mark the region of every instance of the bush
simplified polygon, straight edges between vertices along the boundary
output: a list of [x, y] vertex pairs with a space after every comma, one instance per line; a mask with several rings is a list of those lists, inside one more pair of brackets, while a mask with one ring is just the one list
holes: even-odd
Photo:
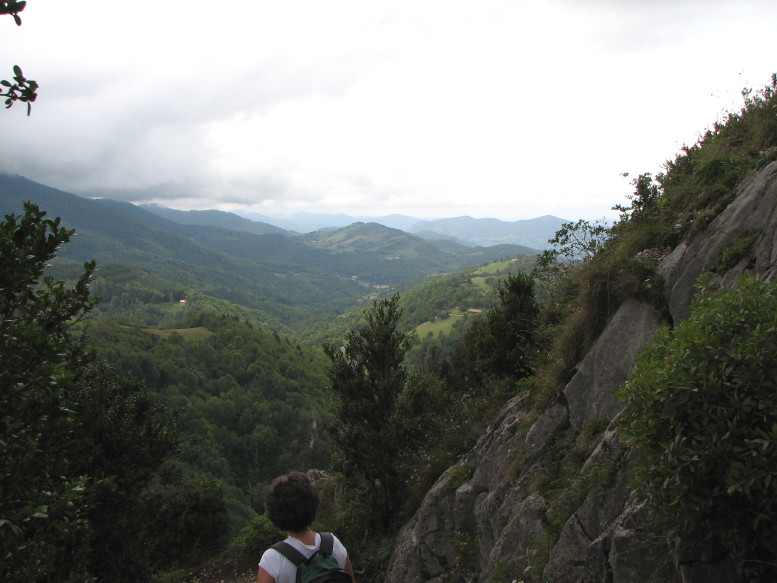
[[720, 539], [734, 556], [746, 558], [760, 547], [774, 549], [777, 541], [777, 347], [777, 288], [750, 277], [740, 278], [737, 289], [709, 293], [706, 276], [699, 279], [701, 290], [692, 303], [690, 318], [674, 329], [665, 328], [642, 354], [630, 380], [620, 392], [628, 407], [619, 427], [627, 443], [636, 446], [637, 461], [632, 476], [633, 487], [641, 490], [651, 504], [678, 535], [701, 532]]
[[761, 230], [756, 232], [743, 235], [734, 240], [723, 248], [719, 254], [715, 270], [718, 273], [724, 273], [736, 265], [750, 253], [753, 246], [761, 234]]
[[149, 526], [149, 538], [152, 545], [151, 554], [152, 562], [158, 571], [180, 568], [187, 568], [201, 564], [224, 549], [228, 540], [229, 528], [228, 515], [222, 490], [218, 484], [213, 480], [203, 478], [189, 482], [162, 484], [151, 489], [145, 493], [145, 515], [156, 517]]
[[235, 546], [245, 555], [259, 557], [272, 545], [286, 538], [285, 532], [276, 527], [265, 515], [259, 515], [246, 527], [243, 530], [241, 535], [235, 542]]

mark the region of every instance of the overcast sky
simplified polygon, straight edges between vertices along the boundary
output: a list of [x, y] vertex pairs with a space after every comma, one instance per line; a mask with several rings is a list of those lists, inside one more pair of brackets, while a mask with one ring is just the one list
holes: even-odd
[[24, 104], [0, 113], [4, 141], [0, 169], [78, 194], [98, 194], [136, 202], [155, 202], [181, 209], [338, 212], [372, 216], [400, 213], [421, 217], [475, 216], [517, 220], [552, 214], [569, 219], [615, 216], [610, 209], [632, 191], [628, 181], [640, 172], [655, 171], [685, 143], [690, 143], [727, 109], [740, 107], [742, 87], [762, 87], [777, 69], [777, 2], [717, 0], [365, 1], [245, 1], [162, 0], [147, 3], [107, 1], [76, 4], [59, 0], [29, 0], [19, 28], [10, 17], [0, 18], [0, 78], [10, 78], [14, 63], [41, 86], [29, 119]]

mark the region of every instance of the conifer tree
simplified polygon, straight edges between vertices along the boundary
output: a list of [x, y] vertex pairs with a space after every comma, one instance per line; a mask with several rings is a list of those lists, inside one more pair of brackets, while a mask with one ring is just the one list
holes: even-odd
[[342, 454], [340, 468], [346, 476], [363, 478], [372, 490], [376, 516], [379, 526], [387, 529], [396, 508], [401, 478], [400, 466], [404, 457], [416, 448], [425, 431], [424, 417], [428, 414], [422, 387], [411, 381], [402, 363], [413, 342], [412, 336], [400, 332], [396, 327], [402, 312], [398, 307], [399, 295], [390, 298], [376, 301], [371, 309], [365, 311], [366, 326], [351, 331], [347, 334], [345, 346], [341, 349], [330, 344], [323, 348], [333, 364], [328, 372], [333, 398], [331, 410], [335, 417], [329, 428], [329, 433]]

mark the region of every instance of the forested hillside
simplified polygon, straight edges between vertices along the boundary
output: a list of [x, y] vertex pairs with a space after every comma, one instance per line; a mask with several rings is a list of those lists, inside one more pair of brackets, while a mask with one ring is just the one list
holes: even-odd
[[109, 321], [93, 321], [88, 327], [89, 342], [122, 374], [141, 380], [171, 408], [179, 410], [178, 427], [184, 441], [181, 457], [162, 469], [181, 472], [188, 478], [213, 477], [223, 486], [232, 522], [233, 536], [262, 508], [263, 489], [272, 478], [292, 467], [327, 467], [332, 448], [323, 430], [326, 413], [326, 360], [321, 350], [311, 350], [226, 315], [202, 313], [185, 316], [178, 330], [147, 330], [125, 327]]
[[[196, 291], [179, 281], [174, 281], [136, 266], [124, 264], [108, 263], [100, 265], [96, 271], [91, 286], [92, 295], [102, 298], [92, 312], [93, 317], [115, 321], [124, 325], [158, 328], [177, 328], [182, 326], [183, 319], [193, 314], [205, 313], [226, 314], [269, 330], [276, 330], [287, 335], [292, 333], [287, 324], [264, 311], [217, 298], [202, 291]], [[80, 271], [79, 263], [71, 260], [55, 259], [46, 272], [54, 277], [66, 281], [75, 281]]]
[[400, 293], [399, 305], [401, 312], [397, 325], [399, 330], [414, 334], [416, 342], [407, 359], [409, 363], [413, 362], [418, 351], [424, 352], [436, 345], [443, 355], [447, 355], [455, 344], [459, 341], [471, 323], [497, 301], [497, 288], [499, 283], [509, 275], [531, 272], [537, 262], [532, 256], [520, 256], [509, 260], [497, 261], [476, 267], [465, 268], [451, 274], [428, 276], [411, 280], [395, 286], [389, 292], [370, 294], [350, 309], [334, 316], [327, 314], [316, 317], [313, 323], [301, 332], [300, 341], [307, 344], [316, 345], [329, 341], [338, 342], [345, 338], [347, 332], [363, 320], [363, 310], [378, 298], [395, 293]]
[[[475, 248], [439, 246], [404, 232], [375, 224], [360, 224], [303, 237], [290, 237], [279, 234], [257, 234], [240, 230], [177, 223], [130, 204], [110, 200], [94, 201], [43, 186], [18, 176], [0, 175], [0, 213], [18, 212], [24, 200], [35, 202], [52, 214], [61, 217], [64, 225], [76, 228], [80, 234], [62, 255], [80, 262], [93, 258], [102, 263], [125, 263], [139, 266], [191, 287], [196, 285], [210, 295], [252, 308], [264, 310], [288, 323], [301, 316], [296, 307], [306, 307], [318, 312], [327, 303], [359, 295], [354, 283], [365, 285], [390, 285], [432, 273], [446, 273], [487, 261], [523, 254], [536, 255], [534, 249], [511, 245]], [[292, 282], [282, 279], [302, 276]]]
[[[79, 262], [95, 259], [101, 264], [115, 263], [130, 264], [177, 284], [188, 290], [196, 290], [211, 296], [250, 308], [264, 311], [270, 316], [287, 323], [307, 317], [310, 313], [327, 309], [344, 299], [354, 299], [362, 293], [360, 288], [350, 280], [325, 273], [313, 267], [242, 259], [193, 242], [191, 238], [165, 229], [127, 213], [96, 202], [46, 187], [20, 177], [0, 175], [0, 213], [20, 213], [23, 201], [36, 202], [52, 216], [62, 217], [63, 225], [78, 229], [79, 235], [61, 251], [61, 256]], [[172, 229], [189, 228], [167, 221]], [[151, 214], [160, 225], [166, 220]]]
[[162, 462], [175, 457], [181, 441], [175, 427], [175, 411], [165, 406], [161, 398], [144, 389], [141, 381], [119, 375], [72, 335], [74, 324], [86, 317], [94, 304], [88, 286], [96, 264], [88, 262], [72, 288], [42, 276], [45, 266], [74, 234], [28, 203], [22, 215], [9, 215], [0, 224], [0, 348], [3, 421], [0, 425], [0, 439], [4, 445], [0, 459], [0, 476], [3, 486], [0, 501], [0, 572], [7, 581], [146, 581], [150, 572], [200, 560], [220, 550], [229, 538], [227, 514], [222, 491], [210, 478], [186, 481], [179, 473], [158, 474]]

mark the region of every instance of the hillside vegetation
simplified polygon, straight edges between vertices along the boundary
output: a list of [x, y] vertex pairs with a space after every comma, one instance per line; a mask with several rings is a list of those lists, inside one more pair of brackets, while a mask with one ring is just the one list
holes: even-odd
[[90, 343], [98, 349], [101, 356], [120, 373], [143, 381], [147, 388], [160, 396], [168, 407], [179, 410], [178, 427], [184, 442], [181, 456], [161, 471], [178, 471], [189, 480], [199, 477], [215, 478], [223, 487], [235, 535], [262, 507], [263, 489], [272, 478], [292, 467], [327, 467], [332, 448], [322, 427], [326, 416], [326, 360], [320, 350], [305, 348], [229, 316], [205, 313], [187, 314], [177, 330], [141, 330], [106, 321], [92, 321], [87, 330]]
[[[171, 572], [222, 552], [232, 536], [233, 552], [254, 555], [275, 533], [258, 514], [268, 479], [291, 468], [330, 470], [322, 486], [325, 503], [314, 529], [336, 531], [346, 545], [363, 583], [383, 579], [397, 532], [417, 510], [432, 486], [454, 492], [472, 476], [461, 456], [472, 449], [507, 401], [520, 396], [523, 415], [501, 438], [522, 442], [555, 401], [619, 307], [634, 297], [671, 319], [658, 263], [673, 247], [699, 238], [751, 173], [777, 159], [777, 80], [764, 89], [745, 93], [745, 107], [714, 124], [694, 145], [685, 147], [657, 176], [639, 175], [633, 182], [634, 192], [615, 226], [567, 223], [529, 276], [534, 260], [505, 254], [453, 273], [454, 253], [395, 230], [364, 223], [310, 235], [309, 245], [282, 237], [140, 220], [140, 214], [66, 195], [21, 179], [3, 177], [1, 204], [13, 206], [33, 191], [83, 232], [59, 251], [64, 258], [50, 271], [75, 283], [71, 291], [54, 280], [42, 281], [43, 266], [71, 236], [28, 206], [26, 218], [3, 223], [4, 262], [3, 377], [20, 417], [0, 428], [9, 448], [0, 469], [13, 478], [14, 496], [3, 496], [3, 578], [15, 581], [91, 580], [92, 574], [115, 581], [184, 580], [185, 572]], [[635, 493], [653, 507], [655, 539], [691, 535], [700, 524], [747, 576], [758, 580], [777, 559], [773, 506], [777, 477], [768, 460], [774, 446], [772, 330], [775, 326], [772, 287], [742, 280], [739, 290], [696, 301], [691, 325], [676, 323], [645, 356], [626, 391], [625, 434], [638, 451]], [[538, 582], [567, 521], [588, 495], [616, 475], [628, 450], [589, 473], [580, 471], [611, 419], [595, 419], [577, 432], [558, 429], [532, 475], [530, 495], [539, 497], [543, 538], [520, 557], [520, 573], [507, 564], [492, 566], [491, 580]], [[456, 532], [445, 577], [471, 579], [480, 573], [468, 533]], [[718, 274], [747, 260], [760, 232], [734, 239], [717, 260]], [[758, 317], [731, 338], [714, 335], [718, 308], [736, 320], [736, 309]], [[682, 441], [691, 428], [710, 427], [756, 410], [765, 421], [737, 423], [736, 429]], [[107, 363], [71, 341], [72, 323], [93, 314], [85, 332]], [[357, 285], [366, 278], [396, 278], [397, 289], [381, 291]], [[521, 474], [524, 451], [512, 451], [506, 486]], [[92, 276], [106, 303], [95, 309], [85, 284]], [[661, 408], [642, 398], [657, 387], [670, 397]], [[73, 265], [94, 255], [106, 263], [102, 272]], [[682, 373], [687, 400], [677, 404], [673, 373]], [[673, 443], [659, 442], [653, 427], [675, 431]], [[729, 362], [708, 376], [725, 384], [707, 382], [707, 362]], [[713, 400], [715, 388], [739, 408], [734, 416], [724, 399]], [[748, 361], [755, 381], [735, 371]], [[678, 406], [696, 402], [694, 392], [706, 396], [678, 416]], [[703, 490], [722, 475], [727, 488]], [[675, 349], [689, 357], [672, 369]], [[288, 263], [305, 252], [311, 264]], [[109, 527], [121, 523], [122, 541]], [[419, 278], [402, 286], [414, 269]]]
[[[703, 231], [732, 200], [739, 185], [751, 174], [777, 158], [777, 118], [774, 114], [777, 82], [773, 77], [772, 84], [756, 92], [744, 91], [744, 108], [715, 123], [695, 144], [683, 147], [675, 159], [666, 162], [664, 171], [655, 176], [643, 174], [633, 180], [634, 192], [627, 205], [616, 205], [621, 212], [620, 220], [595, 241], [595, 253], [567, 273], [557, 293], [557, 309], [566, 319], [567, 324], [558, 339], [558, 353], [564, 368], [563, 378], [589, 349], [607, 322], [626, 298], [639, 297], [654, 303], [661, 310], [665, 300], [661, 277], [654, 271], [658, 260], [681, 242], [689, 242]], [[736, 254], [732, 246], [732, 256], [721, 262], [724, 271]], [[544, 252], [545, 265], [552, 268], [556, 261], [548, 262], [549, 252]]]
[[[447, 355], [466, 330], [471, 321], [489, 308], [497, 299], [497, 288], [500, 280], [520, 272], [529, 273], [535, 265], [535, 258], [531, 256], [519, 256], [514, 258], [499, 260], [476, 267], [464, 268], [454, 273], [433, 275], [414, 279], [394, 286], [389, 290], [373, 293], [361, 299], [351, 309], [335, 315], [322, 315], [300, 334], [300, 341], [307, 344], [319, 345], [327, 341], [336, 341], [344, 339], [348, 331], [363, 321], [363, 309], [377, 299], [395, 293], [399, 293], [401, 313], [397, 327], [404, 332], [416, 333], [416, 343], [408, 358], [411, 362], [419, 348], [424, 352], [434, 345], [441, 349], [443, 355]], [[433, 330], [432, 338], [428, 334]]]
[[[773, 581], [777, 555], [776, 518], [771, 501], [777, 494], [777, 476], [771, 462], [777, 424], [773, 404], [775, 365], [773, 287], [742, 279], [735, 290], [711, 295], [714, 285], [695, 301], [689, 323], [678, 322], [657, 338], [658, 347], [645, 352], [628, 390], [622, 432], [633, 450], [619, 444], [612, 416], [597, 418], [597, 403], [570, 403], [566, 395], [578, 373], [595, 385], [603, 374], [579, 367], [619, 308], [629, 301], [651, 320], [672, 320], [659, 262], [678, 246], [682, 249], [706, 235], [710, 223], [728, 206], [751, 175], [777, 160], [777, 79], [758, 92], [745, 92], [745, 106], [712, 126], [695, 145], [687, 146], [657, 176], [639, 175], [633, 182], [634, 192], [616, 224], [609, 228], [581, 221], [560, 228], [554, 248], [541, 256], [535, 275], [550, 297], [536, 318], [519, 321], [508, 315], [534, 313], [508, 279], [496, 306], [475, 324], [446, 359], [426, 358], [416, 371], [443, 394], [424, 427], [437, 423], [456, 438], [436, 440], [430, 449], [421, 448], [397, 465], [397, 471], [409, 471], [408, 490], [399, 494], [408, 506], [396, 513], [397, 526], [406, 524], [398, 542], [390, 528], [380, 547], [357, 536], [368, 528], [381, 532], [357, 504], [344, 510], [347, 521], [330, 523], [343, 529], [348, 543], [367, 569], [364, 579], [397, 583], [433, 573], [438, 579], [496, 581], [607, 580], [607, 570], [621, 560], [621, 582], [644, 572], [645, 580], [672, 581], [678, 576], [672, 563], [678, 537], [689, 545], [682, 573], [698, 562], [703, 574], [720, 567], [721, 581]], [[713, 262], [713, 275], [721, 276], [734, 266], [755, 265], [753, 250], [761, 232], [734, 237]], [[477, 446], [453, 403], [464, 403], [472, 421], [481, 412], [491, 414], [513, 397]], [[644, 501], [652, 521], [625, 512], [621, 522], [605, 521], [601, 514], [614, 511], [602, 497], [614, 492], [632, 512]], [[389, 573], [375, 558], [397, 543]], [[414, 396], [423, 384], [417, 380], [404, 386]], [[467, 444], [473, 448], [463, 460], [455, 447]], [[623, 472], [638, 468], [627, 489]], [[608, 355], [616, 359], [621, 346], [608, 346]], [[360, 527], [351, 533], [348, 525], [356, 519]], [[584, 532], [589, 524], [599, 524], [596, 531]], [[409, 518], [425, 496], [421, 511]], [[730, 565], [738, 575], [728, 580]], [[767, 245], [762, 259], [774, 251]], [[573, 516], [582, 507], [588, 514]], [[585, 414], [573, 408], [590, 407]]]
[[[582, 221], [570, 226], [559, 234], [556, 250], [544, 252], [537, 275], [552, 286], [553, 300], [546, 311], [552, 344], [547, 363], [537, 371], [536, 395], [554, 395], [563, 388], [615, 312], [630, 297], [652, 304], [657, 313], [671, 322], [663, 280], [656, 270], [659, 261], [677, 245], [691, 243], [731, 203], [739, 186], [756, 171], [777, 159], [777, 77], [773, 77], [771, 84], [758, 91], [744, 91], [744, 107], [713, 124], [695, 144], [685, 147], [658, 175], [643, 174], [633, 180], [634, 192], [627, 205], [617, 205], [621, 219], [609, 229], [601, 230]], [[551, 536], [535, 559], [530, 580], [540, 582], [543, 564], [559, 535], [561, 526], [576, 508], [573, 504], [584, 478], [576, 475], [586, 458], [573, 448], [561, 448], [548, 461], [552, 469], [539, 490], [549, 503], [546, 520], [551, 526]], [[648, 502], [659, 508], [668, 495], [673, 506], [664, 508], [669, 515], [685, 518], [684, 526], [675, 520], [658, 527], [657, 536], [687, 536], [689, 524], [707, 524], [706, 534], [714, 539], [727, 528], [729, 518], [717, 508], [710, 513], [698, 501], [709, 494], [692, 486], [683, 499], [675, 493], [648, 497]], [[633, 436], [642, 422], [658, 428], [678, 414], [671, 406], [659, 410], [634, 397], [629, 404]], [[752, 235], [731, 243], [717, 261], [720, 274], [746, 257], [755, 239]], [[727, 350], [720, 345], [705, 357], [687, 363], [697, 392], [707, 390], [704, 361], [723, 357]], [[641, 486], [669, 469], [649, 454], [633, 485], [639, 495], [646, 496]], [[637, 376], [652, 389], [660, 363], [648, 353]], [[754, 546], [728, 545], [728, 551], [739, 561], [753, 557]], [[705, 405], [694, 413], [702, 426], [714, 422], [705, 416], [718, 414]], [[667, 459], [683, 455], [664, 442], [659, 448], [668, 447]], [[691, 457], [681, 458], [691, 472], [702, 470], [700, 465], [694, 469]], [[537, 416], [549, 401], [548, 397], [538, 399]], [[727, 463], [733, 463], [738, 457], [737, 450], [730, 450]], [[658, 439], [658, 434], [641, 433], [645, 440]], [[639, 451], [641, 438], [631, 442]], [[652, 442], [644, 447], [651, 449], [660, 445]], [[750, 438], [763, 438], [756, 430]], [[765, 556], [774, 556], [774, 546]], [[735, 490], [729, 490], [728, 495], [737, 495]], [[583, 258], [567, 263], [573, 257]], [[701, 448], [717, 446], [708, 443]]]
[[[206, 227], [184, 227], [143, 211], [154, 219], [153, 223], [121, 210], [37, 184], [24, 178], [0, 175], [0, 213], [18, 213], [26, 200], [37, 203], [53, 216], [60, 216], [64, 226], [77, 229], [79, 234], [62, 251], [60, 256], [80, 263], [94, 259], [101, 265], [114, 264], [128, 264], [173, 283], [188, 291], [199, 291], [213, 297], [264, 312], [270, 317], [288, 324], [337, 305], [339, 301], [351, 301], [361, 294], [361, 289], [353, 282], [311, 267], [243, 259], [196, 243], [188, 236], [178, 233], [176, 229], [194, 228], [208, 231]], [[169, 231], [159, 225], [171, 226]], [[255, 238], [261, 236], [244, 234]]]

